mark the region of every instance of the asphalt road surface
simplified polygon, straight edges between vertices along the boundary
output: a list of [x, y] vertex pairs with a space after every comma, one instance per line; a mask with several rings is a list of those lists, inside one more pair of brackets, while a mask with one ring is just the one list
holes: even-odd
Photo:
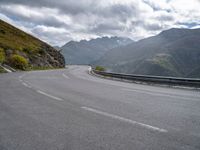
[[104, 79], [92, 76], [87, 73], [88, 66], [71, 66], [66, 69], [50, 71], [38, 71], [17, 73], [1, 74], [0, 77], [0, 150], [200, 150], [200, 92], [196, 90], [178, 89], [163, 87], [128, 83]]

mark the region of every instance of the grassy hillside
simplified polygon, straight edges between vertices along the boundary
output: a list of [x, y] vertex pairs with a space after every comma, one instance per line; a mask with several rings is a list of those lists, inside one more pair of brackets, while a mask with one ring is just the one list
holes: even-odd
[[22, 69], [21, 68], [17, 68], [16, 61], [14, 62], [12, 59], [12, 55], [17, 55], [21, 57], [18, 57], [18, 58], [20, 62], [23, 58], [28, 62], [28, 66], [29, 68], [40, 67], [50, 67], [55, 68], [60, 67], [64, 67], [65, 62], [63, 56], [57, 51], [52, 47], [38, 39], [26, 33], [7, 23], [1, 20], [0, 21], [0, 49], [4, 51], [5, 56], [5, 60], [1, 63], [5, 63], [10, 65], [18, 69]]
[[154, 75], [163, 76], [188, 77], [193, 77], [200, 78], [199, 70], [200, 62], [200, 29], [169, 29], [171, 30], [164, 31], [156, 36], [144, 39], [126, 46], [114, 49], [105, 54], [99, 61], [97, 61], [95, 65], [100, 65], [105, 67], [109, 70], [116, 72], [134, 74]]

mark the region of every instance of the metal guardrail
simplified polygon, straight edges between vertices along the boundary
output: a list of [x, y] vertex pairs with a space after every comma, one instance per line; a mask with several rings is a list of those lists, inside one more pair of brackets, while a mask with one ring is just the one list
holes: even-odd
[[124, 74], [108, 72], [98, 71], [92, 68], [92, 71], [96, 74], [103, 76], [109, 77], [116, 78], [124, 80], [137, 81], [149, 83], [163, 84], [181, 86], [198, 87], [199, 89], [200, 85], [200, 79], [186, 78], [167, 77], [155, 76], [138, 75]]

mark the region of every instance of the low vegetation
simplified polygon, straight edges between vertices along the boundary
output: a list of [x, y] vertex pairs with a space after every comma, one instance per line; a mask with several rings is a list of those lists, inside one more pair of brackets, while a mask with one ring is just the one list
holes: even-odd
[[48, 66], [30, 66], [26, 68], [26, 71], [30, 71], [43, 70], [48, 70], [55, 69], [59, 69], [61, 68], [57, 68]]
[[5, 60], [5, 54], [4, 49], [0, 48], [0, 64], [2, 64]]
[[166, 71], [167, 71], [171, 74], [174, 75], [179, 75], [179, 74], [174, 64], [175, 64], [175, 63], [172, 56], [171, 55], [163, 54], [158, 54], [152, 59], [152, 63], [156, 65], [158, 65]]
[[39, 69], [48, 68], [54, 69], [55, 68], [63, 68], [65, 65], [65, 61], [63, 56], [59, 52], [49, 45], [42, 41], [9, 24], [0, 19], [0, 64], [4, 63], [5, 64], [9, 65], [16, 69], [21, 70], [27, 70], [27, 68], [35, 68]]
[[95, 69], [97, 71], [105, 71], [106, 69], [104, 67], [100, 66], [96, 66]]
[[13, 26], [7, 24], [6, 22], [0, 21], [0, 27], [1, 31], [0, 32], [0, 47], [4, 48], [5, 49], [9, 49], [21, 51], [28, 50], [30, 53], [30, 51], [35, 52], [39, 51], [40, 47], [41, 49], [42, 42], [30, 35], [29, 35], [22, 31], [18, 29]]
[[22, 56], [15, 54], [16, 55], [12, 55], [10, 58], [10, 60], [11, 66], [12, 66], [17, 69], [23, 70], [27, 70], [26, 69], [28, 66], [28, 60]]

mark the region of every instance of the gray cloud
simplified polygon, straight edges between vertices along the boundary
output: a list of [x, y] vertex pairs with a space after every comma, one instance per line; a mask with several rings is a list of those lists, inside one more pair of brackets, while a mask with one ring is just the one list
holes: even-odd
[[173, 21], [175, 19], [173, 15], [169, 14], [162, 14], [164, 15], [157, 16], [156, 19], [158, 19], [160, 21]]
[[[181, 5], [181, 0], [164, 0], [160, 1], [154, 0], [108, 0], [77, 0], [79, 1], [71, 0], [0, 0], [0, 18], [8, 20], [11, 23], [50, 43], [54, 45], [61, 45], [72, 39], [75, 40], [87, 39], [106, 35], [113, 36], [126, 36], [135, 39], [143, 38], [157, 33], [165, 29], [172, 27], [181, 27], [180, 22], [183, 24], [189, 21], [196, 21], [196, 24], [200, 24], [200, 20], [198, 18], [200, 3], [199, 6], [197, 0], [190, 0], [196, 2], [194, 6]], [[190, 16], [189, 18], [187, 10], [190, 11]], [[191, 13], [191, 9], [195, 12]], [[185, 7], [179, 7], [180, 5]]]

